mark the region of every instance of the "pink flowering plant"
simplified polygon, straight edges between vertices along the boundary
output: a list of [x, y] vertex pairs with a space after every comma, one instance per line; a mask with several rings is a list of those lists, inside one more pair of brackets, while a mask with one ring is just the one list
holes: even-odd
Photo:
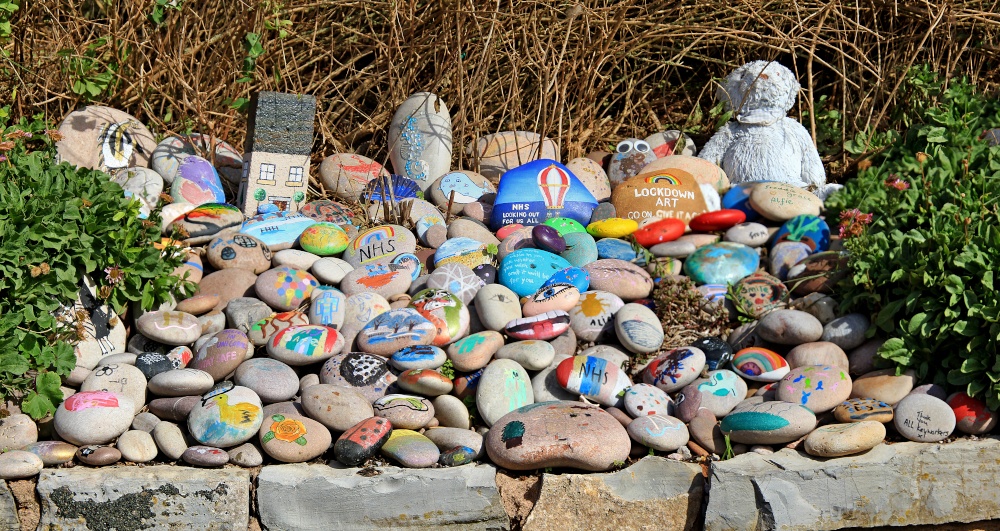
[[872, 164], [827, 200], [828, 220], [836, 220], [848, 256], [851, 271], [836, 295], [846, 310], [870, 313], [873, 325], [868, 335], [889, 338], [878, 352], [880, 365], [915, 370], [920, 378], [949, 386], [986, 400], [991, 409], [1000, 408], [1000, 299], [995, 288], [1000, 287], [1000, 151], [982, 138], [983, 131], [1000, 126], [1000, 102], [995, 95], [982, 95], [964, 80], [955, 80], [943, 87], [934, 74], [924, 68], [911, 75], [898, 123], [908, 125], [903, 132], [886, 135], [890, 142], [887, 146], [873, 146]]

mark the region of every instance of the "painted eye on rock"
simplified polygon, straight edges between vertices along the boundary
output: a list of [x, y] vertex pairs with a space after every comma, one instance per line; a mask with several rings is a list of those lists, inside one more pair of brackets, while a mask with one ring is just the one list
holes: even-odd
[[[619, 153], [627, 153], [633, 149], [633, 143], [628, 140], [624, 140], [617, 145], [616, 150]], [[648, 144], [647, 147], [648, 149]]]
[[547, 288], [543, 291], [537, 294], [533, 299], [537, 302], [544, 302], [558, 296], [567, 290], [575, 286], [561, 284], [559, 285], [554, 285]]
[[644, 141], [637, 141], [634, 145], [635, 150], [642, 153], [649, 152], [650, 148], [649, 144]]

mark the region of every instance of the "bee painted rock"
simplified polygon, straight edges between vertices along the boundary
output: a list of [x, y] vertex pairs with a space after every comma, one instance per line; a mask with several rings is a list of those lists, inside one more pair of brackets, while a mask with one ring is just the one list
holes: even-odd
[[89, 105], [66, 116], [57, 129], [63, 138], [56, 143], [57, 154], [60, 161], [67, 162], [75, 166], [99, 170], [109, 173], [131, 167], [148, 167], [150, 156], [157, 145], [154, 136], [148, 128], [131, 115], [113, 108], [96, 105]]

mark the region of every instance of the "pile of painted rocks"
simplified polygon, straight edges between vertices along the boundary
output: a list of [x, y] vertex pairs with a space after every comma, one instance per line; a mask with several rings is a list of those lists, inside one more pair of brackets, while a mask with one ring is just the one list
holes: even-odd
[[[322, 162], [319, 179], [333, 197], [306, 200], [296, 212], [265, 206], [249, 217], [233, 204], [241, 157], [216, 140], [215, 165], [191, 152], [208, 137], [169, 138], [156, 145], [143, 125], [120, 112], [91, 106], [70, 116], [62, 151], [69, 162], [108, 169], [125, 190], [152, 209], [168, 184], [175, 200], [161, 209], [163, 235], [183, 239], [188, 259], [178, 272], [199, 285], [197, 294], [146, 313], [135, 307], [125, 319], [115, 315], [84, 284], [76, 307], [86, 309], [88, 338], [76, 346], [78, 366], [65, 381], [65, 398], [52, 419], [37, 425], [21, 413], [0, 420], [0, 477], [15, 478], [74, 461], [95, 466], [119, 462], [182, 461], [199, 467], [316, 460], [357, 467], [380, 455], [405, 467], [453, 466], [484, 460], [517, 471], [553, 467], [603, 471], [655, 450], [679, 458], [725, 453], [727, 434], [734, 451], [769, 451], [790, 443], [823, 458], [862, 452], [884, 442], [888, 427], [909, 440], [943, 441], [956, 430], [983, 434], [995, 425], [995, 414], [963, 393], [946, 397], [938, 386], [914, 387], [914, 375], [874, 369], [872, 361], [880, 341], [866, 338], [866, 315], [837, 315], [833, 289], [845, 263], [815, 195], [784, 183], [730, 183], [720, 168], [693, 156], [694, 144], [676, 131], [621, 142], [615, 154], [597, 153], [561, 164], [557, 144], [528, 132], [505, 132], [478, 139], [466, 149], [480, 171], [452, 170], [451, 135], [427, 134], [426, 124], [451, 125], [446, 105], [427, 94], [393, 118], [405, 146], [390, 149], [395, 176], [359, 154], [335, 154]], [[681, 348], [663, 349], [664, 331], [650, 296], [657, 280], [681, 274], [695, 281], [707, 304], [725, 304], [735, 324], [738, 315], [754, 318], [724, 338], [707, 336]], [[113, 157], [87, 151], [119, 123], [127, 123], [134, 148], [124, 170], [107, 166]], [[348, 209], [360, 201], [368, 206], [367, 217]]]

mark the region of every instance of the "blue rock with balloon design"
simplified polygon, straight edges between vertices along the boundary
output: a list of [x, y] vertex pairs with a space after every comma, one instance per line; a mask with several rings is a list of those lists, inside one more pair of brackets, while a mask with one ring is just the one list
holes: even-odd
[[590, 217], [597, 204], [593, 196], [568, 168], [555, 160], [541, 159], [517, 167], [508, 171], [501, 177], [491, 216], [490, 225], [492, 230], [497, 230], [503, 226], [519, 223], [526, 226], [542, 224], [547, 219], [558, 217], [570, 218], [582, 224], [589, 224]]

